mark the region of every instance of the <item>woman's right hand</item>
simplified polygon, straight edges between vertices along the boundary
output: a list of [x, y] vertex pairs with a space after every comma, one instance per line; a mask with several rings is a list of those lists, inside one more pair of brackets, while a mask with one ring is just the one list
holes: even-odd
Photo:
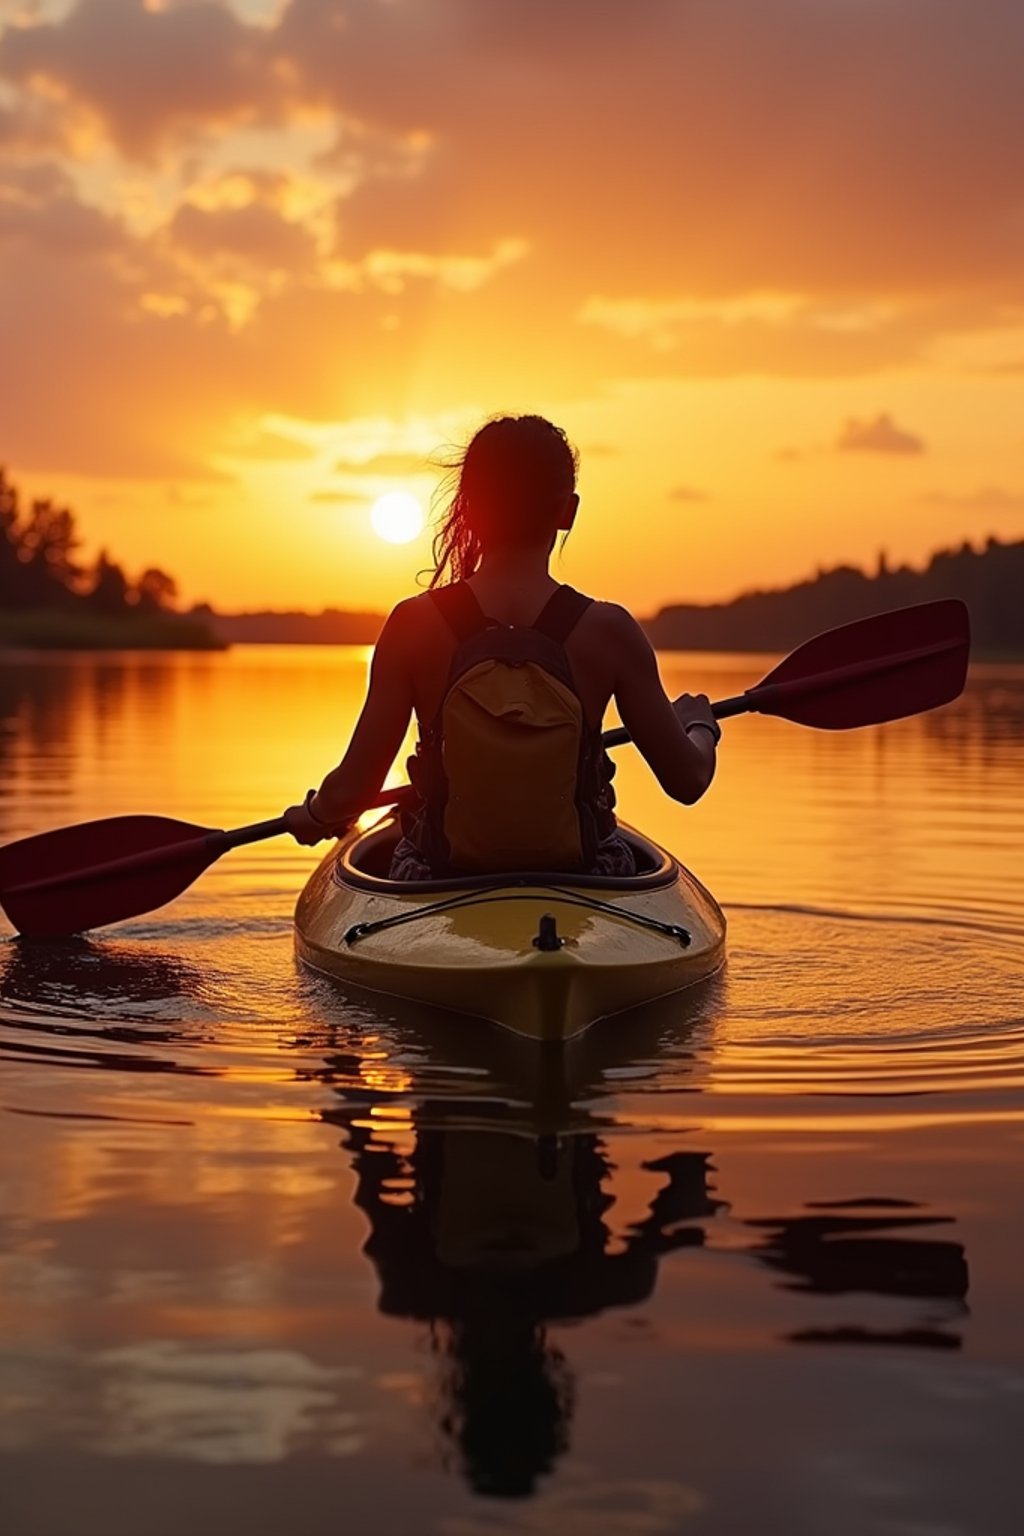
[[287, 830], [300, 845], [312, 846], [326, 838], [337, 834], [312, 817], [305, 802], [288, 807], [283, 815]]

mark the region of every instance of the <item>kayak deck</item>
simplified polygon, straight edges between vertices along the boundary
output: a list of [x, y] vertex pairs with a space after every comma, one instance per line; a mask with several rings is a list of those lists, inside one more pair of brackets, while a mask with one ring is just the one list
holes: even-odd
[[296, 910], [296, 945], [299, 956], [309, 965], [359, 987], [490, 1020], [534, 1040], [555, 1042], [572, 1038], [597, 1020], [685, 988], [716, 970], [724, 957], [725, 919], [715, 901], [695, 877], [658, 846], [624, 827], [637, 855], [639, 874], [626, 880], [543, 873], [407, 882], [390, 881], [385, 875], [398, 829], [390, 818], [366, 833], [352, 831], [326, 856], [302, 892]]

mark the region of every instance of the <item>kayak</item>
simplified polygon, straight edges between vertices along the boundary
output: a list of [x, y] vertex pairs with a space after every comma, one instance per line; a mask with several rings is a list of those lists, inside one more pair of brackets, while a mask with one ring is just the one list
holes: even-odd
[[413, 882], [390, 880], [387, 873], [400, 826], [391, 816], [368, 830], [352, 829], [324, 858], [300, 895], [295, 914], [296, 950], [303, 963], [361, 989], [406, 999], [493, 1022], [538, 1042], [560, 1042], [581, 1034], [590, 1024], [684, 989], [717, 971], [724, 958], [726, 921], [712, 895], [671, 854], [629, 827], [619, 825], [635, 851], [638, 873], [629, 879], [542, 872], [456, 877]]

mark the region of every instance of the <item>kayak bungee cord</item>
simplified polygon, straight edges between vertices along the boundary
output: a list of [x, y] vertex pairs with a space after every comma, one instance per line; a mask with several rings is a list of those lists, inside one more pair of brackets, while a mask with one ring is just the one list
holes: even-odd
[[349, 947], [365, 938], [403, 924], [454, 910], [493, 903], [515, 901], [537, 901], [536, 891], [543, 891], [568, 904], [617, 918], [677, 940], [683, 948], [689, 948], [693, 935], [682, 925], [668, 923], [638, 912], [555, 885], [532, 883], [530, 891], [512, 892], [506, 889], [497, 893], [466, 893], [373, 921], [355, 924], [344, 933], [343, 940]]

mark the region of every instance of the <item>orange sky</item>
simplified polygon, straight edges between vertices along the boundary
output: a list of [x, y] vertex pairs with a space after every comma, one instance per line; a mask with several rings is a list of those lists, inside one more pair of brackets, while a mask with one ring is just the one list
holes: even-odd
[[178, 574], [185, 595], [229, 606], [383, 606], [410, 588], [429, 543], [387, 547], [369, 530], [368, 505], [384, 489], [431, 493], [430, 457], [496, 410], [543, 410], [565, 427], [583, 452], [583, 513], [561, 568], [574, 583], [646, 611], [671, 598], [714, 598], [842, 559], [917, 558], [953, 539], [1024, 536], [1024, 13], [1015, 0], [177, 0], [5, 0], [0, 27], [0, 456], [25, 491], [56, 494], [77, 508], [91, 551], [104, 542], [133, 569], [156, 561]]

